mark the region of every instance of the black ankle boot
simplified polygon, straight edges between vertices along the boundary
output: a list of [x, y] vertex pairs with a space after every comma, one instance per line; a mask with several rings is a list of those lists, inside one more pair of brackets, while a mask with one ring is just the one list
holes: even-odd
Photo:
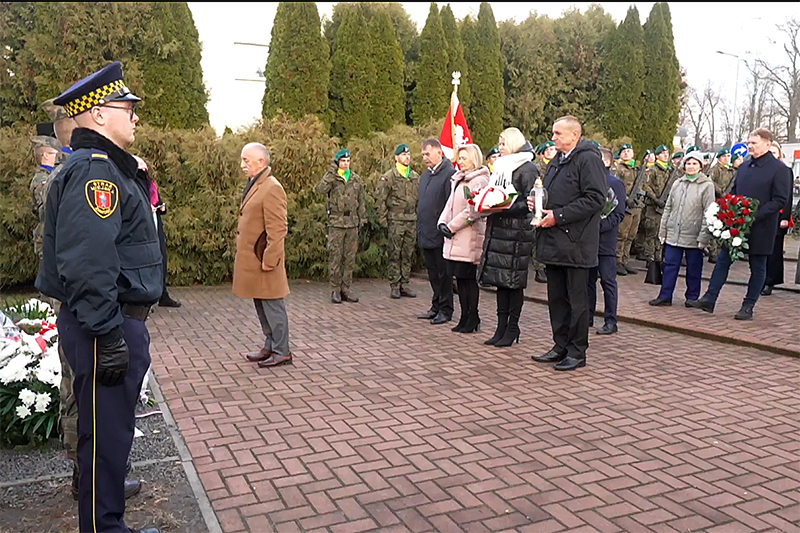
[[463, 327], [460, 331], [462, 333], [472, 333], [480, 331], [480, 319], [477, 310], [470, 310], [467, 320]]

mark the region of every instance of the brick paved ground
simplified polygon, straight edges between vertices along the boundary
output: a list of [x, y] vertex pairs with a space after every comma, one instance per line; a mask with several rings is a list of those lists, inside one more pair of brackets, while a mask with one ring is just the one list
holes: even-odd
[[[647, 302], [657, 297], [660, 290], [659, 286], [644, 284], [644, 268], [639, 274], [617, 277], [620, 291], [618, 312], [620, 316], [639, 321], [653, 322], [690, 330], [701, 335], [720, 335], [737, 340], [800, 354], [800, 293], [776, 289], [771, 296], [760, 298], [755, 308], [754, 320], [750, 321], [735, 321], [732, 316], [739, 310], [747, 287], [728, 284], [723, 288], [713, 314], [684, 307], [685, 278], [679, 277], [674, 294], [672, 307], [650, 307]], [[539, 301], [546, 302], [546, 284], [534, 283], [532, 272], [526, 295]], [[729, 279], [746, 282], [749, 277], [748, 264], [737, 261], [734, 265]], [[785, 279], [793, 282], [795, 262], [785, 261]], [[709, 278], [713, 269], [713, 265], [704, 263], [704, 277]], [[598, 310], [603, 310], [602, 293], [598, 285]], [[707, 289], [708, 282], [704, 280], [701, 285], [701, 294]], [[644, 262], [634, 261], [634, 266], [643, 267]], [[794, 284], [786, 284], [790, 288], [800, 288]], [[602, 318], [597, 318], [598, 325], [602, 323]]]
[[263, 370], [243, 361], [239, 353], [257, 349], [261, 340], [252, 303], [231, 297], [228, 288], [173, 289], [185, 305], [179, 309], [158, 309], [150, 323], [154, 369], [224, 531], [500, 531], [800, 531], [800, 421], [800, 360], [631, 325], [609, 338], [592, 337], [587, 368], [563, 374], [528, 360], [551, 346], [546, 306], [525, 302], [521, 344], [502, 349], [482, 345], [495, 326], [493, 294], [482, 292], [483, 333], [463, 335], [413, 318], [427, 307], [430, 292], [423, 280], [412, 281], [420, 299], [388, 300], [385, 282], [359, 281], [360, 304], [331, 305], [326, 284], [295, 282], [288, 301], [295, 365]]

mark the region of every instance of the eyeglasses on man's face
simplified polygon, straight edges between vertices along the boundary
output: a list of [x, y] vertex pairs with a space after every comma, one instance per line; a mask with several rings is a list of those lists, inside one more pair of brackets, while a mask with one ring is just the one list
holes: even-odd
[[137, 103], [133, 102], [130, 107], [126, 106], [116, 106], [108, 104], [102, 104], [101, 107], [108, 107], [122, 110], [129, 111], [130, 120], [132, 121], [136, 112], [136, 104]]

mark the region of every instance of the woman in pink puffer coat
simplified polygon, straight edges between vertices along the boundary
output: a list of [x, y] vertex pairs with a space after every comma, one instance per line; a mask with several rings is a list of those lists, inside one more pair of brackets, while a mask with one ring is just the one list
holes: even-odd
[[460, 170], [451, 177], [451, 194], [438, 222], [440, 230], [446, 238], [444, 243], [443, 254], [448, 263], [448, 274], [456, 278], [461, 312], [459, 323], [451, 330], [463, 333], [472, 333], [478, 331], [480, 322], [478, 312], [479, 290], [477, 282], [477, 267], [481, 259], [486, 226], [485, 218], [480, 216], [469, 203], [464, 190], [466, 186], [472, 195], [487, 185], [490, 175], [488, 168], [483, 164], [483, 156], [478, 145], [471, 144], [460, 147], [457, 154], [457, 160]]

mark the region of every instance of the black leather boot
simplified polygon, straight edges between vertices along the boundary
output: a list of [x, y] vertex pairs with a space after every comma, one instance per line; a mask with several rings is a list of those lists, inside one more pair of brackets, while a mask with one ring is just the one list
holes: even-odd
[[504, 335], [506, 330], [509, 317], [510, 291], [506, 289], [498, 288], [497, 291], [497, 315], [498, 319], [497, 328], [493, 336], [485, 341], [484, 344], [489, 345], [495, 345]]
[[466, 284], [463, 280], [457, 280], [457, 291], [460, 307], [460, 317], [457, 325], [450, 329], [452, 331], [461, 333], [467, 321], [468, 315], [468, 298]]
[[496, 347], [505, 347], [510, 346], [516, 341], [518, 344], [520, 333], [519, 322], [523, 301], [523, 293], [522, 289], [509, 290], [509, 315], [506, 329], [503, 336], [495, 344]]

